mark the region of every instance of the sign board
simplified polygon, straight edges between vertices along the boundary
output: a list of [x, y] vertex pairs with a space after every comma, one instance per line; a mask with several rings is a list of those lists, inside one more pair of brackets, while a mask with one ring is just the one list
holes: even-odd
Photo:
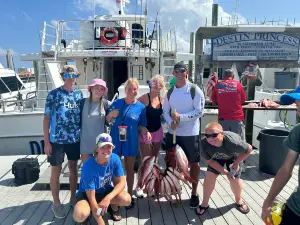
[[257, 61], [259, 60], [264, 61], [298, 61], [299, 57], [299, 38], [294, 37], [282, 34], [283, 33], [270, 33], [255, 32], [251, 33], [236, 33], [214, 38], [212, 40], [212, 61]]

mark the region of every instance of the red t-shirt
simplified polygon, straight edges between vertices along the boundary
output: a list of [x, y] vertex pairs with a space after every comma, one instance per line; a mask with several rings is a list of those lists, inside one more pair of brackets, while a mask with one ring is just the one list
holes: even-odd
[[212, 100], [212, 102], [217, 104], [218, 106], [218, 118], [224, 120], [244, 120], [244, 115], [243, 111], [242, 106], [246, 99], [246, 95], [241, 84], [237, 81], [232, 79], [228, 79], [226, 80], [220, 81], [216, 86], [213, 91]]

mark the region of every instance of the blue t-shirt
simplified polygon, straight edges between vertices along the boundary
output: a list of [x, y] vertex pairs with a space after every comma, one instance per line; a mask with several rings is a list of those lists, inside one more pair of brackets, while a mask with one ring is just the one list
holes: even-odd
[[[146, 114], [146, 110], [145, 105], [138, 101], [134, 104], [127, 104], [124, 98], [119, 99], [112, 103], [108, 111], [110, 112], [115, 109], [119, 109], [119, 115], [116, 119], [115, 123], [112, 127], [111, 132], [112, 139], [115, 146], [113, 152], [119, 155], [126, 156], [138, 156], [138, 126], [147, 126]], [[118, 126], [123, 125], [127, 126], [127, 142], [120, 142], [119, 137], [119, 130]], [[122, 120], [124, 117], [124, 124], [122, 124]]]
[[124, 176], [124, 174], [122, 164], [120, 159], [118, 155], [117, 155], [113, 153], [110, 157], [106, 166], [102, 166], [97, 163], [94, 156], [90, 158], [83, 164], [81, 172], [81, 178], [79, 188], [76, 194], [77, 195], [81, 193], [83, 193], [88, 190], [95, 190], [97, 194], [98, 193], [102, 193], [108, 190], [112, 187], [113, 187], [112, 183], [112, 179], [113, 177], [117, 177]]
[[48, 95], [46, 101], [44, 114], [50, 116], [50, 142], [58, 144], [70, 144], [75, 143], [80, 141], [80, 115], [79, 102], [83, 97], [82, 93], [79, 89], [75, 87], [74, 91], [68, 91], [60, 87], [51, 91]]

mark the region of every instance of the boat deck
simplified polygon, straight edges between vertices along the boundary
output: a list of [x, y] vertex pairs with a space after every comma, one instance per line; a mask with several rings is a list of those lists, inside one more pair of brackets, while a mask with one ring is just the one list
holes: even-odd
[[[118, 222], [114, 222], [105, 215], [106, 224], [113, 225], [156, 225], [160, 224], [165, 225], [181, 225], [192, 224], [221, 225], [230, 224], [257, 225], [264, 224], [260, 218], [262, 204], [267, 195], [273, 180], [273, 176], [261, 173], [258, 168], [258, 151], [254, 151], [247, 160], [247, 171], [242, 175], [243, 183], [243, 198], [251, 210], [249, 214], [243, 215], [235, 208], [234, 197], [230, 189], [229, 183], [225, 176], [219, 176], [217, 181], [215, 190], [211, 196], [210, 207], [205, 215], [198, 217], [189, 207], [189, 201], [190, 191], [187, 186], [183, 186], [182, 191], [183, 205], [171, 204], [162, 199], [159, 207], [156, 200], [144, 198], [136, 200], [136, 207], [130, 210], [121, 209], [123, 219]], [[70, 193], [67, 185], [61, 185], [60, 197], [62, 202], [66, 205], [65, 209], [68, 210], [68, 216], [63, 219], [58, 219], [54, 218], [51, 208], [52, 200], [51, 193], [48, 185], [45, 185], [44, 179], [49, 176], [49, 166], [45, 155], [35, 155], [31, 156], [0, 156], [1, 163], [0, 172], [0, 224], [6, 225], [15, 224], [26, 224], [30, 225], [45, 224], [76, 224], [72, 218], [72, 211], [67, 204], [70, 197]], [[20, 186], [15, 186], [11, 168], [12, 162], [21, 157], [37, 157], [41, 165], [40, 180], [36, 183]], [[286, 199], [291, 194], [298, 183], [298, 174], [299, 161], [294, 169], [293, 176], [280, 194], [280, 196]], [[198, 188], [198, 192], [201, 198], [206, 167], [205, 162], [201, 160], [201, 173], [200, 184]], [[165, 152], [161, 151], [159, 160], [162, 166]], [[62, 182], [67, 176], [67, 168], [62, 175]]]

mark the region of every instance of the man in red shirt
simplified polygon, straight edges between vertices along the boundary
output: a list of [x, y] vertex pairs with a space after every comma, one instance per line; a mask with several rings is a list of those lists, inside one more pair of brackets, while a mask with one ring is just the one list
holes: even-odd
[[227, 69], [223, 76], [223, 80], [219, 82], [215, 87], [213, 91], [212, 98], [212, 102], [218, 105], [218, 118], [219, 122], [223, 128], [224, 131], [230, 131], [239, 134], [244, 141], [245, 139], [245, 131], [243, 122], [244, 118], [244, 114], [243, 112], [242, 105], [246, 99], [246, 95], [240, 82], [234, 80], [234, 73], [232, 69]]

